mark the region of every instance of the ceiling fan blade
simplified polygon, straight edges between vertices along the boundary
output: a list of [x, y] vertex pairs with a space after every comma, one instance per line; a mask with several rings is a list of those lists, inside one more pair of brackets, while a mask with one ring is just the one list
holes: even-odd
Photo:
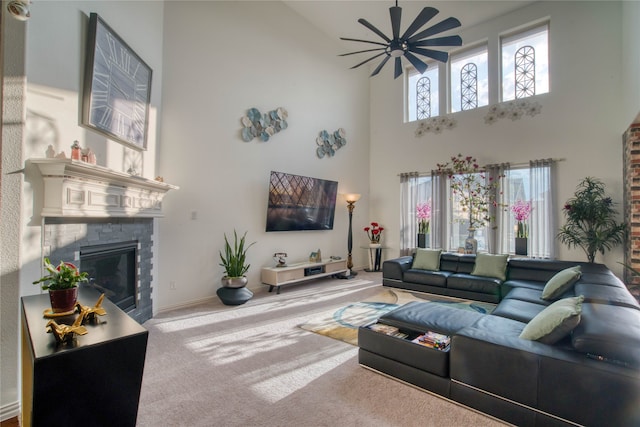
[[410, 37], [420, 28], [424, 25], [436, 15], [440, 12], [436, 9], [431, 7], [425, 7], [415, 19], [402, 36], [402, 39], [406, 39]]
[[385, 54], [385, 52], [382, 52], [382, 53], [375, 55], [364, 61], [350, 68], [353, 69], [354, 69], [376, 58], [380, 56]]
[[426, 63], [425, 63], [417, 57], [409, 52], [405, 52], [404, 56], [408, 59], [411, 64], [417, 69], [420, 74], [422, 74], [426, 71], [428, 67]]
[[347, 41], [363, 42], [364, 43], [374, 44], [382, 46], [388, 46], [388, 44], [366, 40], [359, 39], [347, 38], [342, 37], [339, 39]]
[[[415, 47], [409, 49], [411, 52], [419, 54], [436, 60], [442, 62], [447, 62], [449, 56], [447, 52], [432, 50]], [[406, 56], [408, 52], [405, 52], [405, 56]]]
[[396, 57], [395, 60], [395, 64], [394, 79], [398, 78], [403, 73], [401, 61], [401, 57]]
[[371, 77], [372, 77], [378, 74], [386, 63], [387, 63], [390, 58], [390, 57], [388, 54], [380, 63], [373, 72], [370, 76]]
[[414, 42], [444, 31], [461, 26], [460, 22], [457, 18], [450, 17], [417, 34], [416, 34], [408, 39], [409, 43]]
[[453, 36], [449, 36], [441, 37], [430, 39], [417, 41], [411, 45], [415, 46], [462, 46], [462, 41], [461, 36], [455, 35]]
[[366, 20], [362, 18], [358, 19], [359, 24], [360, 23], [371, 30], [387, 42], [390, 42], [391, 40], [379, 30], [374, 26]]
[[395, 39], [399, 38], [400, 25], [402, 12], [402, 7], [394, 6], [389, 8], [392, 27], [393, 38]]
[[347, 56], [362, 53], [376, 51], [384, 50], [387, 48], [377, 48], [375, 49], [370, 49], [353, 52], [342, 54], [337, 55], [339, 56]]

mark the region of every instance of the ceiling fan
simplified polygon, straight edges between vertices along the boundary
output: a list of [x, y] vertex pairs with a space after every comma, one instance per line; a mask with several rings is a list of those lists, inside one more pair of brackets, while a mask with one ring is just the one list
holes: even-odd
[[432, 36], [461, 26], [460, 20], [450, 17], [422, 31], [417, 32], [440, 12], [436, 8], [430, 7], [425, 7], [400, 37], [400, 25], [402, 10], [397, 4], [389, 8], [392, 28], [392, 38], [388, 37], [365, 19], [361, 18], [357, 21], [382, 38], [386, 43], [365, 40], [340, 37], [341, 40], [366, 43], [383, 46], [383, 47], [358, 51], [339, 55], [345, 56], [368, 52], [383, 51], [350, 68], [356, 68], [380, 56], [386, 55], [370, 76], [376, 76], [384, 66], [391, 58], [395, 58], [395, 66], [394, 79], [402, 75], [402, 55], [422, 74], [428, 67], [425, 62], [416, 56], [416, 54], [437, 60], [441, 62], [446, 62], [449, 56], [447, 52], [423, 48], [427, 46], [462, 46], [462, 38], [457, 35], [428, 38]]

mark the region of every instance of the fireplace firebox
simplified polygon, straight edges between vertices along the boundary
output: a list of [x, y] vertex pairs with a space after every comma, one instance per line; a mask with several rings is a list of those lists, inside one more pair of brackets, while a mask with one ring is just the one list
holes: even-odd
[[137, 257], [138, 241], [124, 242], [80, 247], [80, 259], [83, 271], [89, 274], [89, 285], [102, 293], [123, 311], [127, 312], [137, 308], [137, 290], [138, 286], [137, 265]]

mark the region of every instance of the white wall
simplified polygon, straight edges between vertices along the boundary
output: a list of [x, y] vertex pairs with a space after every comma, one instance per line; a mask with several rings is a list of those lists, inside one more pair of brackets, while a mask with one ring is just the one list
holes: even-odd
[[[247, 232], [248, 242], [257, 242], [248, 252], [250, 288], [260, 288], [260, 268], [274, 265], [272, 254], [287, 251], [289, 262], [301, 261], [320, 247], [324, 258], [333, 255], [346, 257], [348, 215], [345, 201], [338, 199], [333, 231], [265, 233], [269, 172], [273, 170], [339, 181], [339, 191], [364, 193], [354, 212], [354, 266], [364, 266], [364, 234], [359, 227], [368, 221], [369, 110], [368, 81], [364, 72], [350, 70], [336, 57], [341, 48], [281, 2], [217, 2], [168, 2], [165, 8], [163, 113], [161, 119], [160, 173], [166, 180], [181, 187], [179, 191], [169, 194], [163, 203], [166, 217], [160, 221], [160, 259], [154, 301], [156, 311], [214, 296], [223, 275], [218, 253], [223, 247], [223, 233]], [[289, 110], [288, 128], [276, 134], [267, 142], [245, 142], [240, 138], [241, 118], [252, 106], [264, 113], [281, 106]], [[321, 130], [333, 131], [341, 127], [347, 131], [347, 144], [332, 158], [317, 158], [315, 140]]]
[[[458, 127], [440, 134], [428, 133], [418, 139], [414, 134], [417, 123], [403, 123], [403, 104], [402, 79], [393, 80], [390, 66], [371, 82], [371, 187], [372, 191], [371, 214], [390, 226], [390, 236], [398, 236], [399, 200], [399, 173], [411, 171], [428, 172], [457, 153], [478, 157], [480, 164], [506, 162], [521, 163], [532, 159], [551, 158], [566, 159], [558, 164], [557, 186], [560, 205], [572, 195], [579, 181], [586, 176], [594, 176], [603, 180], [609, 193], [622, 209], [622, 147], [621, 136], [630, 121], [629, 113], [623, 110], [621, 78], [621, 4], [612, 2], [540, 2], [461, 33], [464, 43], [471, 43], [482, 37], [495, 44], [500, 33], [538, 19], [550, 17], [550, 93], [535, 98], [542, 106], [541, 114], [515, 121], [503, 118], [490, 126], [483, 121], [488, 107], [455, 114]], [[604, 262], [615, 271], [621, 271], [616, 261], [622, 261], [622, 250], [618, 248], [596, 261]], [[559, 246], [559, 256], [563, 259], [587, 260], [582, 252]], [[398, 254], [399, 238], [388, 240]], [[558, 211], [558, 225], [565, 222]]]

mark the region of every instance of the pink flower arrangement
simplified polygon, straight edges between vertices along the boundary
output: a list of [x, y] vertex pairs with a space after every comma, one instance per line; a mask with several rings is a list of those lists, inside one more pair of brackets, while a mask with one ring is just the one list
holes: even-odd
[[511, 207], [511, 211], [513, 212], [515, 220], [517, 221], [517, 230], [516, 237], [520, 238], [524, 238], [528, 237], [528, 225], [525, 223], [529, 218], [531, 211], [531, 203], [520, 200], [517, 200]]
[[432, 206], [431, 205], [431, 201], [427, 201], [429, 202], [418, 203], [416, 207], [416, 215], [418, 220], [419, 230], [419, 234], [425, 234], [429, 232], [429, 228], [431, 215]]
[[371, 243], [379, 243], [380, 241], [381, 235], [384, 228], [379, 226], [380, 225], [376, 222], [371, 222], [371, 226], [364, 227], [364, 230], [367, 234], [368, 238], [369, 238]]

